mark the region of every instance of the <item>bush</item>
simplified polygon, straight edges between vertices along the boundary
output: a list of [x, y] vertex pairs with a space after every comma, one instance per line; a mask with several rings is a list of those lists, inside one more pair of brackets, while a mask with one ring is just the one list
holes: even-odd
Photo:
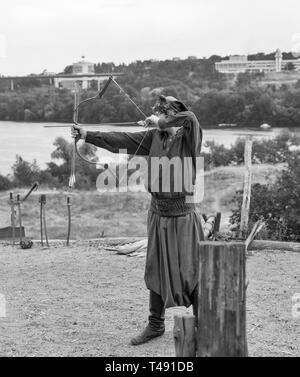
[[11, 189], [13, 186], [12, 182], [6, 177], [1, 175], [0, 176], [0, 191], [5, 191]]
[[[292, 150], [300, 144], [300, 138], [288, 132], [284, 132], [271, 139], [254, 140], [252, 151], [252, 163], [267, 163], [274, 164], [286, 162], [292, 152]], [[205, 168], [211, 168], [220, 166], [237, 165], [244, 163], [244, 158], [245, 138], [238, 138], [235, 143], [231, 148], [225, 148], [224, 145], [219, 145], [212, 141], [206, 142], [205, 147], [209, 148], [209, 151], [201, 153], [205, 159]]]
[[37, 181], [39, 173], [39, 169], [35, 160], [31, 163], [28, 162], [22, 159], [22, 157], [17, 155], [16, 157], [16, 161], [12, 168], [13, 169], [14, 179], [14, 183], [18, 186], [22, 187], [23, 186], [30, 186], [36, 181]]
[[[225, 148], [224, 145], [219, 145], [217, 144], [213, 141], [207, 141], [205, 146], [210, 148], [210, 156], [209, 161], [211, 166], [214, 167], [225, 166], [229, 165], [234, 161], [234, 157], [232, 148], [230, 149]], [[208, 157], [207, 155], [206, 158]]]
[[[300, 241], [300, 198], [299, 194], [300, 180], [300, 151], [295, 151], [288, 156], [287, 164], [287, 168], [283, 170], [274, 183], [275, 184], [267, 185], [256, 184], [252, 186], [252, 190], [250, 208], [249, 229], [259, 219], [263, 218], [266, 223], [268, 239], [288, 241]], [[243, 192], [238, 190], [233, 200], [235, 208], [230, 219], [231, 224], [239, 225], [241, 218], [241, 209]]]

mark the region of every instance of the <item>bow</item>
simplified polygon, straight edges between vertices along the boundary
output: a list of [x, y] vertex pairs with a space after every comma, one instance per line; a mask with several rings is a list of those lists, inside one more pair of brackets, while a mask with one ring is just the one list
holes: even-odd
[[[77, 93], [75, 91], [75, 97], [73, 113], [73, 121], [74, 125], [81, 126], [78, 122], [78, 116], [79, 110], [82, 105], [95, 100], [101, 100], [104, 94], [111, 83], [114, 83], [123, 94], [124, 94], [140, 113], [145, 119], [147, 116], [125, 91], [115, 80], [111, 75], [104, 86], [96, 95], [89, 98], [83, 100], [78, 103]], [[100, 163], [96, 161], [91, 161], [84, 157], [80, 152], [77, 144], [80, 138], [77, 139], [75, 138], [73, 146], [71, 167], [71, 171], [69, 183], [69, 188], [73, 187], [76, 181], [75, 172], [76, 154], [84, 161], [91, 164], [96, 165]], [[136, 150], [133, 156], [134, 158], [139, 150], [147, 134], [148, 128], [143, 137]], [[115, 176], [114, 172], [111, 171], [108, 166], [108, 170]]]

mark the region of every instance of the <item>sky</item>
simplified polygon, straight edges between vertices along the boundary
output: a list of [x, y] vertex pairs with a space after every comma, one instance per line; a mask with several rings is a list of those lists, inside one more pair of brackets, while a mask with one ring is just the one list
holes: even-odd
[[24, 75], [32, 73], [40, 73], [45, 69], [50, 72], [60, 72], [68, 65], [79, 60], [83, 54], [88, 62], [102, 62], [129, 63], [136, 60], [155, 59], [165, 60], [174, 57], [185, 58], [189, 56], [208, 57], [212, 55], [247, 54], [259, 52], [271, 52], [279, 48], [283, 51], [300, 51], [300, 0], [127, 0], [0, 0], [0, 75]]

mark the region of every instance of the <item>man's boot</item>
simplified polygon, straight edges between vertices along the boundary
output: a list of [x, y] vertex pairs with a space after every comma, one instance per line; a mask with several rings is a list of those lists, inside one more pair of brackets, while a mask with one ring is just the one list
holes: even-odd
[[147, 342], [156, 337], [163, 335], [165, 331], [164, 319], [164, 314], [165, 310], [163, 301], [161, 296], [150, 290], [150, 309], [149, 322], [145, 329], [141, 333], [135, 337], [131, 339], [131, 345], [139, 345]]

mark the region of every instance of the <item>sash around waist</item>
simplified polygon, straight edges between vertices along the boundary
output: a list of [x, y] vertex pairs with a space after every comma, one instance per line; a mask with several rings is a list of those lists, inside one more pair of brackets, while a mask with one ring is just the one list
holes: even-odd
[[192, 212], [195, 211], [196, 208], [194, 203], [186, 203], [185, 197], [166, 198], [159, 198], [152, 196], [151, 201], [150, 207], [150, 211], [154, 212], [160, 216], [167, 217], [174, 217], [183, 216]]

